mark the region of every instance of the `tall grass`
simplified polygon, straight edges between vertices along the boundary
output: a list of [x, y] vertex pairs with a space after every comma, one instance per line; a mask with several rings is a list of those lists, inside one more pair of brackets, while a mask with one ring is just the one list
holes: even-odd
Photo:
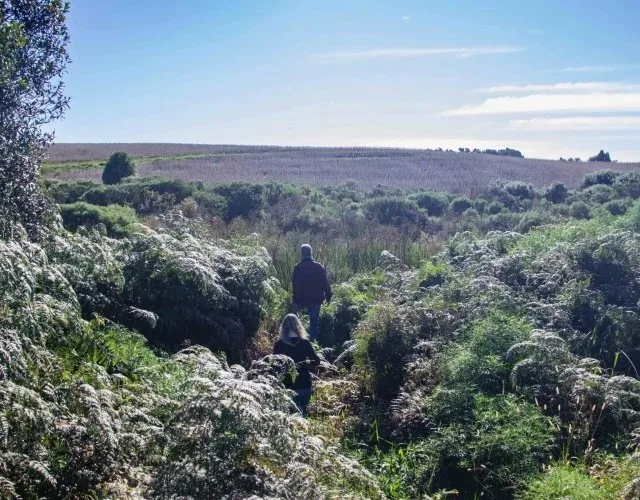
[[[374, 188], [377, 184], [405, 189], [421, 188], [474, 195], [496, 179], [515, 179], [541, 187], [557, 182], [562, 182], [571, 188], [578, 187], [586, 174], [601, 168], [599, 162], [584, 162], [574, 163], [516, 158], [500, 156], [423, 150], [356, 148], [299, 148], [187, 145], [116, 144], [112, 145], [59, 145], [51, 150], [51, 159], [56, 162], [104, 159], [114, 152], [121, 150], [135, 157], [165, 157], [137, 162], [141, 175], [167, 177], [211, 183], [240, 181], [257, 182], [279, 181], [318, 186], [343, 183], [352, 180], [361, 188]], [[99, 168], [57, 172], [60, 179], [99, 179]], [[621, 171], [633, 171], [638, 165], [617, 163], [606, 166]]]

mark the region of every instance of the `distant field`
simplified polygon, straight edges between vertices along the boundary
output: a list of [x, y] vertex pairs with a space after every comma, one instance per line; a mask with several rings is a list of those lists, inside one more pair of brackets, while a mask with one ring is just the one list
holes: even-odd
[[236, 181], [264, 182], [269, 181], [286, 181], [298, 184], [320, 185], [337, 184], [353, 181], [360, 187], [369, 188], [378, 185], [402, 188], [422, 188], [472, 194], [485, 187], [494, 180], [521, 180], [540, 187], [559, 181], [573, 188], [579, 185], [586, 173], [604, 168], [610, 168], [622, 171], [640, 170], [639, 163], [614, 163], [564, 162], [545, 160], [522, 159], [474, 153], [441, 152], [426, 150], [371, 148], [295, 148], [279, 147], [175, 144], [61, 144], [51, 147], [49, 165], [44, 168], [48, 177], [71, 180], [100, 180], [102, 163], [112, 152], [125, 151], [136, 158], [141, 176], [159, 176], [212, 183]]

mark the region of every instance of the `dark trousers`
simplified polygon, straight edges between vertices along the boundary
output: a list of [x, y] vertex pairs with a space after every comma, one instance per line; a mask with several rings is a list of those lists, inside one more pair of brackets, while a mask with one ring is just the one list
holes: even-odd
[[319, 305], [315, 305], [300, 307], [295, 304], [295, 313], [299, 316], [300, 310], [306, 309], [310, 319], [309, 339], [313, 342], [317, 339], [319, 331], [319, 317], [321, 306]]

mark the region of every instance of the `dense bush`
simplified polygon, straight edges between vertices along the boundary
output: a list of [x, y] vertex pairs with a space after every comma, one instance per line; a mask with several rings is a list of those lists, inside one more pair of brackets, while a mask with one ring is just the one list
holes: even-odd
[[415, 201], [394, 197], [380, 197], [365, 202], [364, 206], [364, 210], [367, 215], [372, 218], [383, 224], [394, 224], [398, 225], [410, 221], [415, 221], [418, 215], [419, 209], [418, 205]]
[[452, 200], [449, 206], [449, 210], [454, 213], [458, 215], [462, 213], [468, 209], [473, 207], [472, 202], [468, 199], [463, 197], [459, 197], [453, 200]]
[[227, 207], [226, 218], [229, 220], [238, 217], [246, 217], [253, 214], [262, 209], [264, 202], [264, 187], [259, 184], [253, 184], [239, 182], [228, 184], [217, 186], [213, 189], [215, 193], [225, 198], [227, 202]]
[[77, 202], [72, 204], [60, 205], [60, 210], [65, 227], [69, 229], [74, 230], [81, 226], [91, 227], [100, 224], [104, 225], [108, 234], [116, 236], [126, 234], [126, 227], [136, 223], [137, 219], [135, 211], [128, 207], [117, 205], [98, 206], [83, 202]]
[[545, 189], [544, 196], [547, 200], [555, 204], [564, 203], [567, 198], [568, 194], [568, 190], [563, 183], [557, 182], [550, 186]]
[[102, 180], [104, 184], [115, 184], [120, 183], [123, 179], [135, 175], [136, 171], [135, 164], [132, 158], [130, 158], [126, 153], [118, 152], [112, 155], [108, 160], [103, 171]]
[[578, 202], [571, 204], [571, 213], [572, 217], [579, 219], [589, 219], [591, 216], [591, 211], [590, 206], [586, 203], [582, 201], [578, 201]]
[[613, 170], [601, 170], [586, 175], [581, 188], [586, 188], [597, 184], [612, 185], [621, 174]]
[[427, 210], [428, 215], [438, 217], [443, 215], [447, 209], [449, 204], [449, 199], [445, 194], [436, 192], [428, 192], [424, 193], [418, 193], [412, 196], [420, 208]]
[[491, 215], [495, 215], [501, 212], [505, 209], [505, 205], [500, 202], [496, 201], [489, 203], [487, 207], [487, 213]]

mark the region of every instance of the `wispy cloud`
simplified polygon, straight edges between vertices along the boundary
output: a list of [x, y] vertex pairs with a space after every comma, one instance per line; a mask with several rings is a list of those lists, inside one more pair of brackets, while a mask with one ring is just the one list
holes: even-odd
[[597, 65], [575, 66], [563, 68], [561, 71], [566, 72], [609, 72], [620, 71], [625, 70], [636, 69], [640, 67], [640, 65], [635, 64], [633, 65]]
[[460, 58], [468, 58], [478, 56], [516, 53], [524, 50], [523, 48], [514, 46], [480, 46], [476, 47], [456, 47], [434, 48], [415, 48], [393, 49], [379, 49], [356, 51], [339, 51], [315, 54], [313, 58], [326, 62], [333, 62], [338, 63], [364, 61], [379, 59], [399, 59], [420, 58], [440, 56], [450, 56]]
[[407, 22], [411, 20], [411, 17], [406, 15], [402, 17], [402, 20], [405, 22]]
[[571, 131], [600, 130], [635, 130], [640, 129], [640, 116], [577, 116], [575, 117], [549, 118], [539, 118], [516, 120], [509, 121], [510, 128], [518, 130], [537, 131]]
[[515, 85], [505, 85], [493, 86], [478, 90], [481, 92], [496, 93], [519, 92], [558, 92], [563, 91], [580, 92], [584, 91], [591, 92], [619, 92], [640, 90], [640, 84], [636, 84], [619, 82], [562, 82], [554, 84], [537, 84]]
[[480, 104], [467, 106], [442, 112], [446, 116], [486, 115], [549, 112], [617, 112], [640, 111], [640, 93], [587, 93], [583, 94], [535, 94], [519, 97], [507, 96], [487, 99]]

